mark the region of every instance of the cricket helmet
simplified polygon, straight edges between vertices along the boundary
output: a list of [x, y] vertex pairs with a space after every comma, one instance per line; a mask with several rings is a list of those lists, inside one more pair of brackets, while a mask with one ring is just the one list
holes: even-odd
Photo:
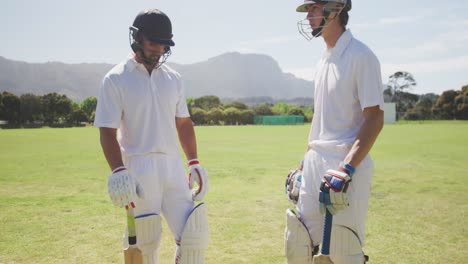
[[299, 12], [308, 12], [308, 6], [318, 3], [326, 3], [324, 4], [333, 3], [338, 4], [345, 7], [342, 9], [345, 11], [350, 11], [352, 7], [352, 1], [350, 0], [304, 0], [304, 3], [296, 8], [296, 11]]
[[309, 22], [310, 17], [302, 20], [297, 23], [300, 34], [304, 36], [308, 40], [310, 40], [321, 35], [323, 28], [328, 27], [328, 22], [336, 18], [336, 16], [331, 18], [330, 15], [333, 12], [337, 13], [341, 20], [344, 25], [346, 25], [349, 19], [348, 12], [352, 7], [352, 0], [304, 0], [304, 3], [296, 8], [296, 12], [308, 12], [311, 5], [319, 3], [323, 3], [322, 16], [318, 17], [322, 19], [320, 25], [316, 28], [312, 28]]
[[167, 58], [171, 54], [170, 47], [174, 46], [175, 44], [173, 40], [172, 27], [171, 21], [167, 15], [158, 9], [147, 9], [140, 12], [136, 17], [132, 25], [129, 29], [129, 39], [132, 50], [136, 53], [143, 50], [143, 39], [147, 39], [148, 41], [166, 46], [165, 53], [161, 54], [161, 58], [157, 58], [157, 60], [149, 58], [143, 56], [143, 60], [148, 64], [154, 64], [155, 68], [159, 67]]

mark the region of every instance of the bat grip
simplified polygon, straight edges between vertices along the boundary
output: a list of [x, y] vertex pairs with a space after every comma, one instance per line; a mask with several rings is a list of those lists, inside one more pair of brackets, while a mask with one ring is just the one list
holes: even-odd
[[322, 255], [329, 255], [330, 251], [330, 245], [332, 226], [333, 216], [329, 211], [327, 208], [326, 213], [324, 219], [324, 226], [322, 243], [321, 252]]
[[127, 210], [127, 220], [128, 238], [128, 242], [131, 246], [136, 244], [137, 243], [135, 223], [135, 219], [134, 212], [132, 207], [129, 207]]

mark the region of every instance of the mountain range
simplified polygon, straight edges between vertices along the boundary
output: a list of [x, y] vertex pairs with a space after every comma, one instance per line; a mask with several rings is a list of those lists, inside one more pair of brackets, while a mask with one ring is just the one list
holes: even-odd
[[[234, 52], [223, 54], [198, 63], [188, 64], [167, 63], [181, 74], [185, 86], [187, 97], [198, 97], [206, 95], [215, 95], [222, 99], [224, 98], [228, 101], [239, 99], [239, 101], [252, 102], [265, 100], [274, 102], [279, 100], [292, 101], [296, 98], [301, 102], [312, 102], [313, 92], [312, 82], [297, 78], [292, 74], [283, 72], [276, 61], [270, 56], [258, 54], [244, 54]], [[18, 95], [29, 93], [40, 95], [52, 92], [66, 95], [73, 100], [79, 102], [90, 96], [97, 96], [102, 77], [114, 66], [113, 64], [95, 63], [67, 64], [59, 62], [31, 63], [11, 60], [0, 56], [0, 91], [7, 91]]]

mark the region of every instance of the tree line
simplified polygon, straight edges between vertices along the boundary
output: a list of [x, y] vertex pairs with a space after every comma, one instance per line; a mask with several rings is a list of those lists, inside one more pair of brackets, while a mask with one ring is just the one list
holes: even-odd
[[397, 119], [404, 120], [468, 120], [468, 85], [463, 86], [460, 90], [445, 90], [440, 96], [432, 93], [419, 95], [408, 92], [417, 84], [412, 74], [404, 71], [400, 71], [391, 75], [384, 91], [385, 102], [394, 102], [396, 106]]
[[[54, 92], [43, 95], [36, 95], [29, 93], [18, 96], [9, 92], [4, 91], [0, 96], [0, 120], [7, 121], [7, 124], [2, 126], [11, 128], [22, 127], [29, 128], [46, 126], [55, 127], [63, 127], [82, 126], [88, 123], [94, 122], [95, 111], [97, 103], [97, 97], [89, 97], [79, 104], [69, 99], [66, 95], [60, 94]], [[215, 96], [205, 96], [197, 98], [187, 98], [186, 102], [193, 121], [196, 125], [241, 125], [254, 124], [254, 115], [302, 115], [306, 121], [310, 121], [313, 115], [311, 107], [291, 105], [285, 103], [279, 102], [273, 105], [265, 103], [251, 107], [241, 102], [236, 101], [222, 104], [219, 98]]]
[[244, 103], [237, 101], [223, 104], [217, 96], [205, 96], [197, 98], [187, 98], [187, 105], [193, 122], [198, 125], [245, 125], [254, 123], [254, 116], [283, 115], [302, 115], [306, 121], [311, 121], [313, 114], [312, 107], [292, 105], [281, 102], [274, 104], [263, 103], [250, 107]]
[[65, 95], [53, 92], [43, 95], [36, 95], [29, 93], [18, 96], [5, 91], [0, 94], [0, 120], [8, 121], [5, 127], [23, 127], [28, 128], [45, 126], [56, 127], [64, 127], [81, 126], [88, 122], [94, 121], [94, 114], [97, 103], [96, 97], [91, 97], [87, 98], [80, 104], [73, 101]]
[[[60, 127], [82, 126], [93, 122], [97, 103], [97, 97], [89, 97], [79, 104], [71, 100], [65, 95], [53, 92], [43, 95], [36, 95], [29, 93], [19, 96], [5, 91], [0, 94], [0, 119], [8, 123], [2, 127], [39, 127], [43, 126]], [[394, 102], [396, 105], [397, 119], [410, 120], [423, 120], [436, 119], [451, 120], [455, 119], [462, 120], [468, 120], [468, 85], [463, 86], [460, 90], [446, 90], [441, 95], [431, 94], [418, 95], [408, 92], [417, 85], [414, 77], [408, 72], [400, 71], [391, 75], [384, 91], [385, 102]], [[187, 105], [193, 121], [197, 125], [241, 125], [254, 124], [254, 116], [283, 115], [303, 115], [305, 122], [311, 122], [313, 115], [313, 107], [287, 104], [283, 102], [278, 102], [274, 104], [264, 103], [251, 106], [238, 101], [224, 103], [216, 96], [204, 96], [197, 98], [187, 98]]]

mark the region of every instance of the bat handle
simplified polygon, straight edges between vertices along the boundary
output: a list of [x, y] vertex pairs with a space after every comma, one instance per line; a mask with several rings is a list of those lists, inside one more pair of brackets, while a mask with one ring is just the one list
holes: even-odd
[[134, 211], [132, 207], [128, 207], [127, 212], [127, 220], [128, 238], [128, 242], [131, 247], [137, 243], [136, 231], [135, 224], [135, 220]]
[[329, 255], [330, 251], [330, 245], [332, 226], [333, 216], [329, 211], [327, 208], [326, 213], [324, 219], [324, 226], [322, 243], [321, 252], [322, 255]]

